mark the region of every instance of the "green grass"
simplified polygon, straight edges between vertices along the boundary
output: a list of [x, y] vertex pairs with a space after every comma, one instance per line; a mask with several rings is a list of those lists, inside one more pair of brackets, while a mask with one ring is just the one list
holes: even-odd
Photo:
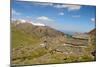
[[40, 42], [39, 38], [33, 35], [34, 36], [31, 36], [22, 31], [15, 29], [14, 28], [11, 32], [12, 36], [11, 37], [12, 43], [11, 41], [12, 45], [13, 49], [14, 48], [22, 46], [30, 45], [34, 45]]
[[89, 55], [76, 56], [74, 55], [67, 55], [66, 57], [62, 59], [56, 58], [55, 57], [57, 63], [58, 62], [62, 62], [66, 63], [79, 62], [84, 62], [93, 61], [94, 59], [94, 57]]
[[[47, 52], [49, 51], [44, 48], [40, 47], [38, 48], [37, 48], [38, 46], [40, 43], [41, 42], [39, 37], [38, 37], [34, 35], [29, 35], [23, 31], [21, 30], [19, 30], [13, 27], [11, 30], [11, 39], [12, 49], [15, 48], [15, 49], [17, 48], [20, 50], [16, 50], [12, 51], [14, 52], [14, 57], [13, 55], [14, 60], [12, 60], [13, 62], [13, 64], [33, 64], [38, 63], [42, 64], [47, 63], [63, 63], [67, 62], [65, 63], [74, 62], [89, 61], [95, 60], [94, 59], [94, 58], [91, 54], [90, 56], [91, 51], [95, 49], [95, 45], [87, 46], [87, 48], [84, 48], [84, 51], [82, 55], [76, 55], [77, 53], [77, 51], [75, 55], [74, 54], [70, 55], [71, 54], [66, 55], [62, 53], [56, 53], [56, 52], [53, 54], [48, 55], [50, 56], [49, 61], [48, 60], [48, 59], [44, 61], [42, 61], [40, 62], [41, 59], [46, 59], [44, 58], [43, 58], [45, 54], [49, 53]], [[78, 49], [74, 47], [66, 47], [66, 51], [73, 51]], [[70, 36], [68, 36], [68, 39], [70, 40], [73, 38]], [[36, 50], [33, 49], [36, 48], [38, 49], [34, 49]], [[21, 47], [23, 48], [20, 48]], [[45, 62], [46, 61], [48, 62]]]
[[41, 48], [37, 49], [31, 53], [32, 54], [28, 57], [26, 58], [29, 59], [37, 58], [41, 56], [42, 56], [47, 53], [47, 49], [46, 51], [45, 48]]
[[[31, 49], [33, 49], [37, 47], [38, 47], [38, 46], [40, 43], [41, 42], [39, 37], [38, 37], [34, 35], [29, 35], [23, 31], [15, 28], [13, 27], [11, 30], [11, 41], [12, 49], [19, 49], [17, 50], [12, 51], [14, 52], [13, 56], [14, 55], [12, 58], [14, 59], [12, 60], [14, 64], [21, 64], [19, 63], [26, 61], [24, 62], [29, 62], [29, 60], [36, 58], [37, 58], [45, 54], [46, 54], [47, 51], [43, 48], [40, 48], [40, 47], [34, 50]], [[26, 60], [27, 58], [28, 60]]]

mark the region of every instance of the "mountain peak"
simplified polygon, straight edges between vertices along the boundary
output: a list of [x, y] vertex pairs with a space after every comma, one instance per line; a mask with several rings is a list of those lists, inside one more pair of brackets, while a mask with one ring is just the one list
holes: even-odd
[[29, 21], [21, 19], [17, 20], [15, 20], [16, 22], [16, 24], [25, 23], [30, 23], [35, 26], [46, 26], [46, 25], [42, 23]]

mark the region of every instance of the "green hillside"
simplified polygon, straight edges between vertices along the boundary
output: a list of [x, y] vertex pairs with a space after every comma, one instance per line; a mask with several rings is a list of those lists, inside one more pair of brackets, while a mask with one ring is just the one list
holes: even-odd
[[[41, 27], [43, 26], [35, 26], [29, 23], [21, 23], [16, 25], [16, 23], [11, 23], [11, 37], [12, 53], [12, 64], [18, 65], [22, 64], [20, 65], [38, 64], [42, 64], [59, 63], [79, 62], [88, 61], [93, 61], [95, 60], [95, 56], [92, 55], [91, 52], [96, 53], [92, 51], [96, 50], [94, 49], [96, 48], [92, 46], [94, 45], [89, 46], [87, 43], [89, 41], [84, 42], [84, 40], [80, 41], [80, 40], [73, 39], [73, 37], [67, 35], [61, 32], [49, 27], [45, 26]], [[77, 46], [78, 42], [79, 43], [82, 42], [82, 44], [87, 44], [85, 45], [79, 45]], [[74, 44], [74, 45], [71, 44], [75, 43]], [[45, 43], [46, 41], [46, 45]]]
[[12, 37], [11, 35], [12, 41], [12, 47], [17, 48], [15, 47], [20, 47], [22, 44], [22, 46], [25, 45], [23, 46], [27, 45], [25, 46], [29, 45], [27, 46], [32, 45], [37, 45], [35, 44], [39, 43], [39, 38], [33, 35], [32, 36], [25, 33], [25, 32], [18, 30], [14, 28], [11, 30]]

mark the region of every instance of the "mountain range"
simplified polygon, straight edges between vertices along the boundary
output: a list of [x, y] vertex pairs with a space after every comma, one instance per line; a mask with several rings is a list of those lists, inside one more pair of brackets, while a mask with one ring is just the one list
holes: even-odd
[[[69, 62], [86, 61], [94, 60], [94, 56], [91, 55], [91, 51], [93, 50], [89, 48], [87, 42], [88, 44], [87, 40], [82, 40], [75, 38], [74, 38], [71, 36], [55, 29], [40, 23], [39, 22], [35, 23], [23, 20], [16, 20], [11, 22], [11, 36], [12, 52], [12, 64], [17, 64], [21, 65], [30, 64], [36, 64], [53, 63], [58, 63]], [[83, 44], [77, 46], [78, 42], [79, 44]]]
[[37, 40], [42, 40], [37, 42], [43, 42], [47, 41], [48, 43], [57, 44], [64, 43], [68, 40], [66, 38], [66, 34], [64, 34], [64, 33], [49, 27], [44, 25], [45, 24], [33, 23], [24, 21], [20, 21], [16, 20], [18, 21], [13, 21], [11, 24], [11, 29], [13, 30], [10, 30], [14, 32], [13, 33], [17, 31], [25, 34], [31, 37], [36, 38], [40, 38]]

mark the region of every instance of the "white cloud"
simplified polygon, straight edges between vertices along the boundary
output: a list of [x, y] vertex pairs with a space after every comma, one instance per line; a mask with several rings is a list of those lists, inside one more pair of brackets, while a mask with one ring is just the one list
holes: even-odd
[[60, 12], [59, 15], [63, 16], [65, 14], [62, 12]]
[[80, 15], [72, 15], [73, 18], [80, 18]]
[[34, 23], [38, 23], [46, 25], [46, 26], [55, 27], [55, 20], [50, 18], [46, 16], [39, 16], [41, 17], [37, 17], [33, 22]]
[[42, 20], [51, 21], [53, 20], [45, 16], [41, 16], [36, 19], [38, 20]]
[[48, 6], [53, 6], [53, 3], [44, 3], [40, 2], [42, 3], [33, 3], [36, 5]]
[[95, 18], [91, 18], [91, 21], [94, 22], [95, 22]]
[[12, 14], [15, 15], [20, 15], [22, 14], [18, 12], [13, 9], [12, 10]]
[[78, 10], [83, 6], [77, 5], [70, 5], [64, 4], [60, 4], [48, 3], [37, 3], [39, 2], [33, 4], [37, 5], [48, 6], [56, 7], [54, 8], [60, 8], [58, 9], [63, 8], [67, 8], [68, 10], [69, 11]]
[[83, 6], [77, 5], [54, 5], [55, 8], [67, 8], [68, 10], [69, 11], [78, 10]]
[[77, 5], [70, 5], [68, 8], [69, 11], [77, 10], [81, 10], [79, 9], [83, 6]]
[[33, 25], [38, 26], [45, 26], [45, 24], [41, 23], [34, 23], [32, 22]]
[[23, 19], [19, 19], [19, 20], [21, 23], [25, 23], [27, 21]]
[[67, 8], [67, 5], [54, 5], [55, 8]]

